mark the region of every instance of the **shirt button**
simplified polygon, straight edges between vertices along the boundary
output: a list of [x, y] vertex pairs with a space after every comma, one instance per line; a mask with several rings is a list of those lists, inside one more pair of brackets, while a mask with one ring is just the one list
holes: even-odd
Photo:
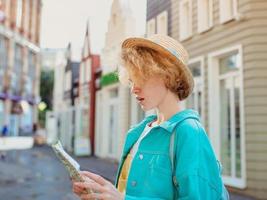
[[143, 160], [143, 154], [140, 154], [139, 157], [140, 160]]
[[134, 188], [137, 184], [137, 182], [136, 181], [132, 181], [131, 184]]

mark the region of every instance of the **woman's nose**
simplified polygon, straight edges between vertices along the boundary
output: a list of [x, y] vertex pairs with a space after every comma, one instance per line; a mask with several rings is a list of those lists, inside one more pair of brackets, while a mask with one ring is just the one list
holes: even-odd
[[133, 83], [131, 87], [131, 93], [135, 94], [139, 93], [141, 89], [140, 90], [140, 86], [139, 88], [136, 84]]

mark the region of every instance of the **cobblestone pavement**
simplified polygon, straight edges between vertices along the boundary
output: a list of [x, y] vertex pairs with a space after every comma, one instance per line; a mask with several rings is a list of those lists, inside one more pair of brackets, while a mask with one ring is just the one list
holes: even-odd
[[[47, 145], [42, 147], [35, 147], [29, 150], [12, 151], [8, 151], [5, 159], [0, 160], [0, 199], [3, 200], [79, 200], [71, 191], [71, 184], [67, 173], [62, 164], [57, 159], [51, 149]], [[117, 168], [117, 164], [109, 160], [105, 160], [93, 157], [84, 157], [82, 158], [76, 158], [80, 164], [82, 170], [89, 170], [101, 175], [112, 182], [114, 181]], [[253, 200], [253, 199], [231, 194], [231, 200]]]

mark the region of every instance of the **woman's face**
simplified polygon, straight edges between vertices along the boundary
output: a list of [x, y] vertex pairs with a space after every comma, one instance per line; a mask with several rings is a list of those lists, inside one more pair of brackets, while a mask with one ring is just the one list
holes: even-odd
[[131, 84], [131, 92], [136, 98], [141, 107], [144, 111], [147, 111], [156, 108], [158, 108], [163, 101], [167, 94], [168, 89], [166, 87], [163, 80], [158, 76], [154, 76], [145, 81], [141, 84], [138, 84], [134, 81], [130, 80]]

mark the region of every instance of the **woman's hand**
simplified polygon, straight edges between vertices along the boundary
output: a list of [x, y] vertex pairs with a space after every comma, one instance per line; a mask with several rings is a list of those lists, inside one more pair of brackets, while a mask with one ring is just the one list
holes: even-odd
[[[124, 195], [117, 190], [114, 186], [113, 184], [106, 180], [102, 177], [96, 174], [90, 172], [84, 171], [80, 172], [80, 173], [83, 178], [85, 182], [73, 182], [73, 192], [79, 196], [82, 200], [96, 200], [94, 199], [103, 200], [122, 200], [124, 199]], [[85, 192], [86, 189], [90, 189], [94, 192], [90, 194], [89, 194]]]

